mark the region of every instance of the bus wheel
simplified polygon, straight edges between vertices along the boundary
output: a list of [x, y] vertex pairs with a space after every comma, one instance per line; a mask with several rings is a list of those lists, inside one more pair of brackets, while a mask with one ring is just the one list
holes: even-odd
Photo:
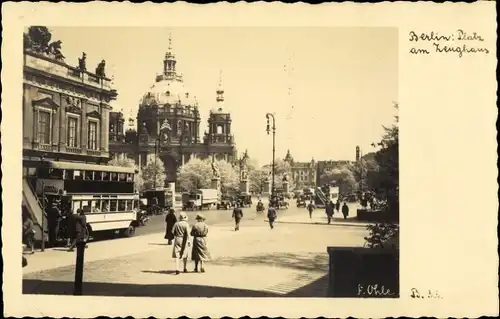
[[135, 227], [131, 226], [128, 227], [128, 228], [123, 231], [123, 235], [126, 237], [132, 237], [135, 233]]

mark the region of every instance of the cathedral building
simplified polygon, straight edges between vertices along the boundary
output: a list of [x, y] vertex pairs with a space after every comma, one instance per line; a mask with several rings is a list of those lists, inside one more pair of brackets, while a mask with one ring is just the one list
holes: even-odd
[[193, 158], [198, 158], [236, 162], [236, 149], [234, 137], [231, 131], [232, 118], [224, 105], [224, 91], [221, 78], [219, 85], [215, 92], [215, 106], [210, 111], [208, 122], [208, 130], [200, 136], [200, 112], [198, 102], [195, 95], [185, 86], [182, 74], [177, 71], [177, 61], [171, 47], [171, 39], [169, 39], [169, 47], [163, 62], [163, 71], [155, 77], [155, 82], [143, 96], [140, 102], [135, 122], [131, 116], [128, 120], [129, 128], [125, 130], [125, 120], [123, 112], [111, 112], [109, 124], [109, 149], [111, 157], [122, 156], [133, 158], [141, 168], [156, 154], [164, 163], [167, 176], [165, 182], [175, 182], [177, 169]]

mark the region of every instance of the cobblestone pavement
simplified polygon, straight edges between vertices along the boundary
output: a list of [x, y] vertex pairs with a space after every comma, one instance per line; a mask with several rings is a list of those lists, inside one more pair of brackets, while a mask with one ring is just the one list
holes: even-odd
[[[279, 224], [272, 230], [262, 220], [245, 222], [237, 233], [228, 226], [211, 226], [208, 239], [208, 246], [213, 259], [205, 265], [207, 273], [192, 273], [193, 265], [190, 260], [188, 267], [190, 272], [186, 274], [174, 275], [175, 264], [171, 256], [171, 246], [166, 246], [162, 234], [156, 234], [123, 240], [104, 242], [93, 245], [87, 250], [84, 272], [84, 294], [115, 296], [165, 296], [218, 297], [301, 296], [318, 297], [325, 296], [328, 261], [327, 246], [363, 246], [366, 229], [358, 227], [331, 227], [327, 225]], [[23, 269], [23, 293], [72, 294], [74, 274], [74, 254], [66, 253], [73, 261], [57, 264], [55, 256], [51, 267], [27, 267]]]

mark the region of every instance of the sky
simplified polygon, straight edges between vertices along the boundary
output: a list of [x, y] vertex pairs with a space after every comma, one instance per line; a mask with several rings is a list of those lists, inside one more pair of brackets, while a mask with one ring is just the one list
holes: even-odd
[[250, 157], [256, 159], [261, 166], [272, 161], [272, 136], [266, 133], [266, 112], [274, 113], [276, 120], [276, 158], [284, 158], [288, 148], [296, 161], [325, 160], [354, 160], [356, 144], [366, 153], [374, 150], [370, 143], [379, 141], [383, 133], [382, 125], [391, 125], [396, 114], [393, 103], [398, 101], [398, 32], [396, 28], [288, 27], [186, 27], [178, 28], [156, 27], [50, 27], [53, 40], [61, 40], [66, 63], [76, 66], [83, 52], [87, 53], [87, 69], [93, 72], [100, 60], [106, 59], [106, 75], [112, 78], [119, 97], [112, 104], [114, 110], [123, 112], [127, 118], [132, 113], [135, 118], [142, 97], [154, 83], [156, 74], [162, 72], [164, 56], [169, 47], [169, 34], [172, 38], [172, 47], [177, 59], [177, 71], [183, 74], [185, 86], [191, 94], [197, 97], [201, 114], [200, 135], [208, 128], [207, 121], [209, 110], [216, 106], [216, 92], [221, 72], [226, 107], [232, 114], [232, 129], [240, 156], [247, 149]]

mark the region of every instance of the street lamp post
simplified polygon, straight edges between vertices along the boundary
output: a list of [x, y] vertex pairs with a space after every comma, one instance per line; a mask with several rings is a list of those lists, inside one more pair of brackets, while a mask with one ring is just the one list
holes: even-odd
[[[267, 125], [266, 129], [268, 136], [272, 130], [273, 137], [273, 141], [272, 146], [273, 144], [272, 167], [272, 176], [271, 195], [271, 199], [273, 199], [275, 194], [275, 132], [276, 134], [275, 118], [273, 114], [269, 113], [266, 114], [267, 121]], [[270, 126], [270, 118], [272, 118], [272, 129]]]
[[156, 190], [157, 171], [157, 160], [159, 149], [160, 139], [159, 137], [155, 139], [155, 150], [154, 167], [154, 178], [153, 185]]

